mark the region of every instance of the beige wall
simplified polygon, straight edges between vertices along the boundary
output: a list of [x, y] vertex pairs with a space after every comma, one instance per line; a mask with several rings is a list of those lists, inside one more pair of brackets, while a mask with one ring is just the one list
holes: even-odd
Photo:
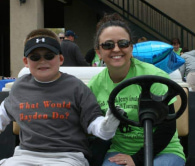
[[194, 11], [195, 4], [195, 0], [144, 0], [146, 1], [154, 6], [174, 19], [180, 23], [185, 26], [192, 31], [195, 32], [195, 9]]
[[11, 76], [16, 78], [19, 72], [24, 66], [24, 65], [22, 60], [24, 52], [24, 48], [23, 44], [26, 36], [31, 30], [38, 28], [43, 28], [44, 26], [43, 5], [43, 0], [27, 0], [25, 4], [20, 5], [20, 4], [19, 0], [10, 0], [10, 57], [11, 61], [10, 65], [11, 69]]

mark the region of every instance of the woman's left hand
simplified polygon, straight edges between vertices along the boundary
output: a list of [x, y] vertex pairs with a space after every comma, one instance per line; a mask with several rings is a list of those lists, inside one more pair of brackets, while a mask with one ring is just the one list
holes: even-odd
[[119, 165], [131, 166], [135, 166], [135, 164], [131, 156], [130, 155], [122, 154], [118, 154], [114, 156], [109, 158], [110, 163], [111, 162], [114, 162]]

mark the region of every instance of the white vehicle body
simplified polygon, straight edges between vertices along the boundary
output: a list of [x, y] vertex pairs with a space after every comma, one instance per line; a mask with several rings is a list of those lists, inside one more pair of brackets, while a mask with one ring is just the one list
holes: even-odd
[[[64, 73], [67, 73], [75, 76], [80, 79], [81, 79], [86, 85], [92, 77], [102, 71], [105, 67], [60, 67], [60, 71]], [[169, 74], [171, 79], [176, 82], [183, 87], [188, 87], [188, 84], [182, 81], [182, 78], [179, 70], [175, 70], [175, 71], [170, 74]], [[22, 75], [30, 73], [29, 69], [25, 67], [19, 72], [18, 77], [21, 77]]]

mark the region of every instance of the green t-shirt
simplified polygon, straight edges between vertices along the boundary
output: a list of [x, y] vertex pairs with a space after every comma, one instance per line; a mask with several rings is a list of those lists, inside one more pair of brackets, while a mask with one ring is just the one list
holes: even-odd
[[101, 65], [101, 61], [96, 53], [95, 56], [92, 62], [92, 66], [95, 65], [93, 66], [100, 67]]
[[176, 54], [180, 56], [180, 55], [182, 48], [179, 48], [178, 51], [173, 50]]
[[[119, 129], [117, 131], [115, 135], [112, 140], [112, 144], [108, 152], [119, 152], [131, 155], [135, 154], [140, 148], [144, 146], [144, 132], [143, 128], [139, 127], [131, 126], [132, 131], [128, 133], [121, 133]], [[111, 92], [119, 83], [113, 83], [109, 76], [108, 70], [106, 67], [102, 72], [92, 78], [88, 84], [89, 87], [95, 95], [100, 106], [104, 114], [107, 110], [109, 106], [107, 101]], [[136, 121], [138, 121], [138, 99], [141, 92], [141, 88], [137, 85], [133, 85], [129, 86], [122, 90], [116, 97], [115, 105], [120, 105], [120, 107], [124, 109], [127, 114], [129, 119]], [[169, 78], [168, 74], [153, 65], [140, 61], [134, 58], [131, 58], [131, 66], [128, 73], [126, 77], [123, 81], [130, 78], [143, 75], [156, 75], [165, 77]], [[176, 132], [168, 146], [160, 153], [173, 153], [185, 159], [183, 151], [183, 148], [180, 143], [178, 137], [178, 133]], [[160, 84], [155, 83], [155, 85], [151, 87], [151, 92], [157, 95], [165, 94], [167, 91], [167, 86]], [[172, 103], [176, 100], [174, 99], [169, 103]]]

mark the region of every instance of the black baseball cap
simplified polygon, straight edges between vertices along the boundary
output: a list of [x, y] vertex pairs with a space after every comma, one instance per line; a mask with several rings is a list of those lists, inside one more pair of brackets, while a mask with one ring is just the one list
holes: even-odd
[[73, 36], [75, 39], [79, 37], [75, 34], [76, 33], [71, 30], [67, 30], [65, 34], [65, 36]]
[[35, 37], [27, 41], [27, 43], [25, 45], [24, 52], [24, 56], [27, 57], [31, 51], [32, 51], [37, 48], [46, 48], [50, 50], [56, 54], [57, 55], [61, 53], [61, 50], [60, 43], [56, 40], [52, 38], [43, 36], [38, 36], [40, 37]]

